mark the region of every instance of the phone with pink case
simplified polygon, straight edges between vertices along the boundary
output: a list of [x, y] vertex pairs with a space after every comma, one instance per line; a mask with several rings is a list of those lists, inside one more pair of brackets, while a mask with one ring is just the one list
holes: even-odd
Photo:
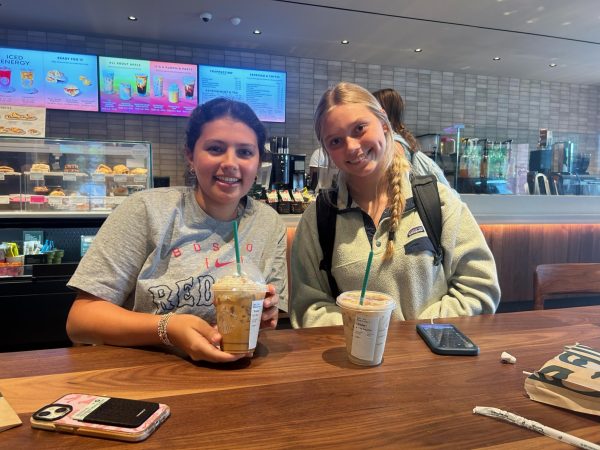
[[68, 394], [41, 408], [33, 414], [30, 420], [32, 427], [38, 429], [111, 439], [127, 441], [140, 441], [146, 439], [163, 422], [169, 417], [170, 411], [168, 405], [152, 402], [112, 397], [83, 394]]

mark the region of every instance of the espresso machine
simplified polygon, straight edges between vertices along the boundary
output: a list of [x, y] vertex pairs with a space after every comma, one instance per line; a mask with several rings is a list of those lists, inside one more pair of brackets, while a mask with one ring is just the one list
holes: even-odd
[[569, 140], [552, 142], [552, 132], [545, 129], [540, 129], [540, 138], [537, 149], [530, 152], [528, 179], [529, 190], [531, 194], [576, 195], [590, 195], [590, 186], [597, 184], [596, 177], [590, 176], [587, 170], [589, 163], [589, 158], [584, 162], [586, 154], [575, 154], [576, 148], [575, 143]]
[[306, 155], [289, 154], [289, 138], [286, 136], [275, 136], [270, 138], [270, 146], [272, 157], [272, 168], [270, 182], [271, 189], [284, 190], [300, 190], [304, 188], [306, 183], [305, 166], [305, 161]]
[[552, 145], [552, 131], [547, 129], [540, 129], [538, 144], [536, 150], [531, 150], [529, 156], [529, 170], [527, 176], [528, 189], [530, 194], [539, 194], [544, 195], [557, 194], [556, 184], [552, 182], [553, 157], [551, 145]]

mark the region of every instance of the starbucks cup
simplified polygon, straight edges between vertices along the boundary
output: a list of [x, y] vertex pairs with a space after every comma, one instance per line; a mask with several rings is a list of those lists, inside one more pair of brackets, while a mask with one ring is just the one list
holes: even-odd
[[362, 306], [360, 302], [360, 291], [349, 291], [341, 294], [337, 297], [336, 304], [341, 307], [347, 354], [350, 361], [356, 365], [372, 366], [381, 364], [386, 341], [388, 328], [392, 310], [396, 307], [392, 297], [382, 293], [371, 291], [366, 291]]
[[241, 275], [236, 272], [236, 263], [227, 266], [227, 270], [222, 270], [215, 273], [217, 280], [212, 286], [213, 300], [216, 310], [218, 332], [222, 335], [221, 350], [233, 354], [252, 353], [256, 347], [265, 295], [267, 291], [264, 279], [257, 268], [249, 263], [241, 264], [242, 271]]

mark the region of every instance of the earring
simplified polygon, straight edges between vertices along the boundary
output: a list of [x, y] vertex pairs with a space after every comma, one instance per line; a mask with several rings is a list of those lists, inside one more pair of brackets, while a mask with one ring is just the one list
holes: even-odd
[[195, 177], [195, 169], [192, 167], [189, 168], [189, 173], [190, 175], [194, 175]]

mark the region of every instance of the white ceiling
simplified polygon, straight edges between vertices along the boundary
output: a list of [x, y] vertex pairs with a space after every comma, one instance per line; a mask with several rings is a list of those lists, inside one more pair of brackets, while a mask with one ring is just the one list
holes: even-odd
[[[307, 1], [263, 0], [0, 0], [0, 23], [1, 27], [89, 34], [223, 48], [243, 49], [271, 54], [387, 65], [586, 84], [600, 84], [600, 0], [311, 0]], [[200, 13], [212, 12], [213, 19], [205, 24], [200, 18]], [[241, 17], [241, 25], [235, 26], [229, 22], [232, 16]], [[138, 16], [138, 22], [127, 21], [128, 14]], [[251, 33], [256, 27], [263, 32], [258, 37]], [[340, 45], [341, 38], [350, 40], [350, 45]], [[423, 53], [415, 53], [413, 48], [423, 48]], [[501, 56], [501, 61], [492, 61], [493, 56]], [[555, 68], [548, 67], [549, 63], [557, 63]]]

